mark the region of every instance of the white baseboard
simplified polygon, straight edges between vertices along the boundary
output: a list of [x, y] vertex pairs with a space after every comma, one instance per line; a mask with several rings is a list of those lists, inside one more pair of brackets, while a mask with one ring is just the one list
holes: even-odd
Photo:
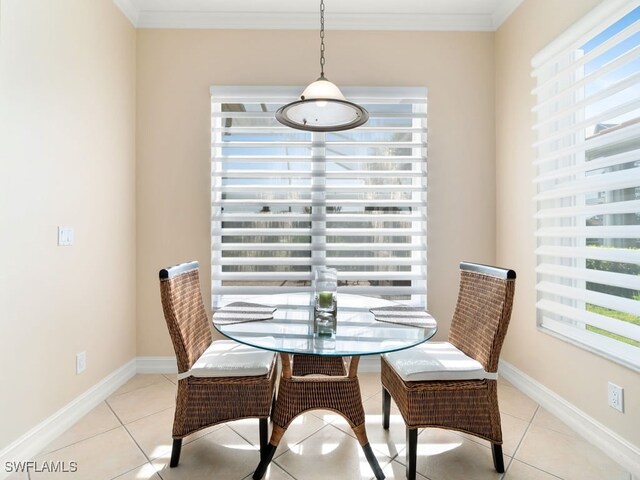
[[565, 423], [586, 440], [600, 449], [617, 463], [637, 477], [640, 477], [640, 449], [586, 414], [546, 387], [505, 361], [500, 360], [499, 367], [499, 373], [515, 387]]
[[135, 361], [136, 363], [136, 370], [138, 374], [177, 374], [176, 356], [147, 356], [145, 357], [136, 357]]
[[[136, 374], [136, 360], [132, 360], [107, 376], [99, 382], [48, 418], [27, 432], [0, 452], [0, 466], [4, 466], [5, 462], [30, 460], [81, 418], [97, 406]], [[3, 467], [0, 471], [0, 480], [7, 478], [10, 474]]]

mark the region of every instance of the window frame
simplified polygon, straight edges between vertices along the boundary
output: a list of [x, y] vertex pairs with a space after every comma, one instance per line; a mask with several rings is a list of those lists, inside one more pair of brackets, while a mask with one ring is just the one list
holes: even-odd
[[[410, 157], [420, 175], [417, 180], [422, 186], [411, 194], [421, 206], [412, 213], [410, 223], [420, 223], [419, 230], [410, 234], [417, 245], [408, 248], [411, 258], [417, 255], [420, 259], [420, 267], [412, 264], [411, 271], [416, 271], [416, 279], [411, 280], [411, 300], [402, 303], [426, 307], [427, 278], [426, 267], [426, 212], [427, 192], [426, 113], [427, 89], [419, 87], [344, 87], [343, 92], [348, 99], [363, 104], [378, 104], [417, 105], [425, 111], [412, 114], [420, 120], [420, 127], [403, 129], [416, 132], [408, 135], [415, 144]], [[268, 104], [285, 104], [298, 95], [304, 87], [240, 86], [211, 86], [212, 118], [212, 146], [211, 179], [212, 209], [211, 215], [212, 269], [211, 295], [213, 308], [225, 302], [225, 288], [221, 289], [223, 280], [221, 245], [223, 226], [221, 220], [221, 206], [225, 200], [222, 196], [223, 186], [223, 166], [226, 156], [221, 152], [224, 144], [221, 134], [224, 129], [222, 120], [225, 116], [221, 106], [225, 103], [262, 103], [265, 98]], [[310, 193], [313, 197], [310, 234], [310, 268], [324, 264], [333, 265], [325, 260], [328, 243], [323, 242], [327, 235], [326, 198], [321, 192], [326, 178], [323, 172], [325, 166], [324, 155], [328, 145], [340, 145], [327, 140], [328, 133], [304, 132], [309, 136], [308, 146], [312, 150], [309, 159], [312, 165]], [[236, 300], [273, 291], [273, 288], [256, 287], [254, 293], [228, 293]], [[338, 290], [349, 293], [376, 295], [372, 287], [362, 289], [342, 287]], [[298, 131], [273, 123], [269, 130], [294, 133]], [[282, 293], [311, 290], [308, 286], [283, 289]], [[299, 278], [311, 279], [312, 271], [307, 274], [300, 274]], [[399, 177], [406, 177], [401, 171]], [[366, 130], [366, 125], [359, 129]]]
[[[589, 154], [608, 146], [619, 147], [623, 141], [640, 136], [640, 117], [599, 133], [596, 128], [590, 137], [585, 134], [587, 126], [597, 127], [597, 118], [616, 118], [616, 108], [623, 119], [626, 112], [635, 113], [638, 107], [629, 100], [610, 110], [587, 115], [587, 109], [625, 89], [637, 86], [639, 72], [635, 71], [621, 81], [605, 87], [596, 94], [586, 95], [586, 87], [594, 78], [616, 70], [616, 61], [600, 66], [587, 75], [585, 69], [589, 62], [636, 34], [640, 20], [623, 29], [583, 55], [580, 48], [639, 7], [637, 1], [613, 0], [599, 5], [540, 52], [532, 60], [532, 76], [538, 80], [532, 94], [538, 97], [533, 111], [539, 116], [534, 128], [539, 134], [534, 144], [536, 175], [535, 217], [536, 221], [536, 320], [539, 330], [640, 372], [640, 347], [597, 333], [586, 327], [600, 324], [629, 332], [623, 336], [639, 343], [638, 328], [622, 325], [624, 321], [611, 316], [592, 313], [587, 307], [595, 301], [620, 306], [608, 309], [640, 316], [640, 303], [615, 294], [602, 294], [588, 283], [640, 290], [639, 279], [600, 269], [588, 269], [588, 259], [626, 263], [640, 263], [640, 251], [628, 246], [620, 248], [627, 252], [589, 252], [588, 239], [627, 238], [639, 229], [636, 224], [621, 224], [617, 233], [588, 225], [588, 218], [625, 213], [637, 213], [638, 200], [627, 200], [628, 207], [609, 201], [604, 204], [588, 204], [586, 195], [620, 191], [625, 188], [640, 189], [639, 158], [623, 161], [626, 150], [619, 154], [607, 153], [590, 165]], [[628, 53], [638, 48], [633, 46], [620, 57], [627, 55], [631, 62], [640, 55]], [[626, 174], [614, 175], [618, 166], [629, 169]], [[635, 147], [629, 147], [631, 154], [640, 151]], [[634, 167], [623, 166], [635, 161]], [[564, 197], [558, 193], [565, 187]], [[600, 167], [603, 175], [595, 174]]]

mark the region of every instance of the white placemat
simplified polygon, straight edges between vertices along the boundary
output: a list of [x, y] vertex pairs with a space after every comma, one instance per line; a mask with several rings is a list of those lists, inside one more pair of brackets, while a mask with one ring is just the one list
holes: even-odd
[[375, 319], [382, 322], [395, 323], [419, 327], [428, 328], [437, 326], [435, 319], [428, 313], [419, 307], [399, 306], [384, 306], [370, 309], [370, 312], [374, 314]]
[[219, 325], [254, 321], [267, 320], [273, 318], [273, 314], [278, 307], [273, 306], [258, 304], [247, 302], [234, 302], [218, 309], [213, 315], [213, 321]]

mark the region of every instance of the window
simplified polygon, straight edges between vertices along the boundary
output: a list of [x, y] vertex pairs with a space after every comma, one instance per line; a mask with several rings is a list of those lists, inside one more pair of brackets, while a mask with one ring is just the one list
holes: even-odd
[[597, 352], [634, 369], [640, 369], [640, 9], [635, 1], [628, 2], [605, 2], [534, 58], [534, 66], [537, 124], [536, 158], [537, 284], [537, 319], [542, 329]]
[[313, 267], [322, 265], [337, 268], [339, 276], [339, 291], [394, 299], [413, 305], [426, 306], [426, 170], [426, 88], [343, 88], [346, 98], [364, 105], [370, 113], [370, 121], [359, 129], [333, 133], [302, 132], [282, 126], [273, 118], [277, 108], [299, 95], [300, 87], [212, 87], [212, 297], [214, 307], [221, 302], [258, 294], [309, 291]]

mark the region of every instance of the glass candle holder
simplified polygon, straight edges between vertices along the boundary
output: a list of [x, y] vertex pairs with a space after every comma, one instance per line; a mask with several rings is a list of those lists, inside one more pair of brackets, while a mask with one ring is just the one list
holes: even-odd
[[317, 267], [314, 271], [313, 289], [314, 295], [314, 332], [321, 336], [330, 336], [335, 334], [337, 326], [336, 322], [337, 316], [337, 270], [333, 268], [323, 267]]

